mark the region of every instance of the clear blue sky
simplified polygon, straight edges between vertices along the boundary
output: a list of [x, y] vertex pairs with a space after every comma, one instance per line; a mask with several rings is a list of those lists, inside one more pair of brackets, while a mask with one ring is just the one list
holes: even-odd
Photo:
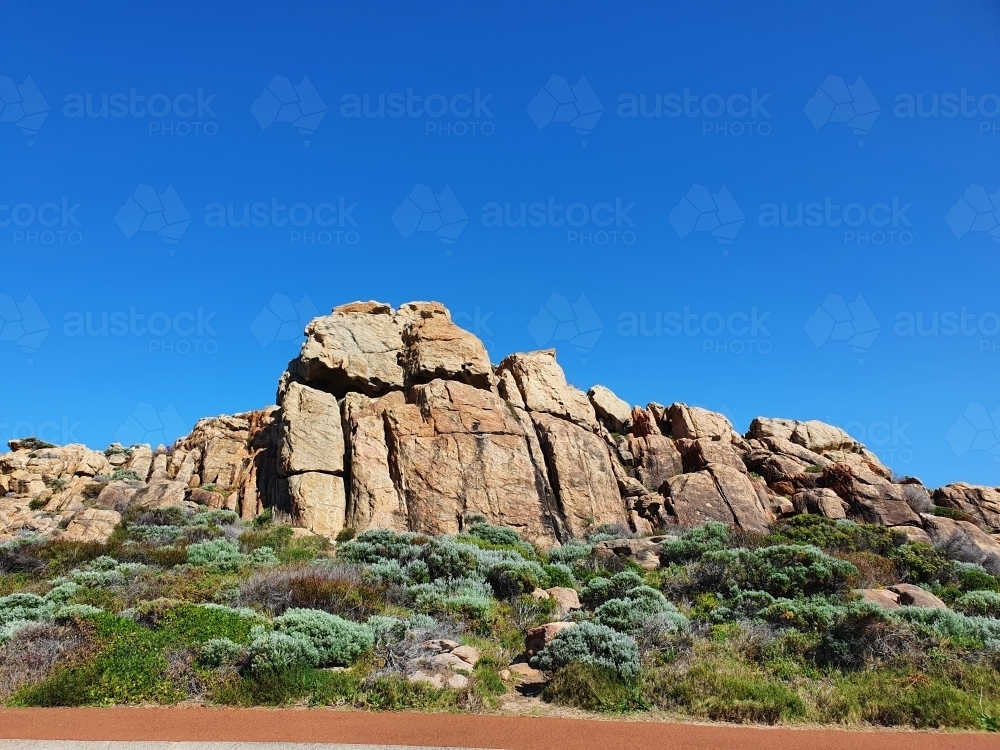
[[1000, 485], [1000, 232], [989, 234], [1000, 218], [1000, 12], [995, 3], [522, 3], [104, 3], [86, 8], [41, 1], [0, 6], [0, 441], [36, 431], [48, 440], [104, 446], [113, 439], [173, 439], [203, 417], [271, 404], [279, 374], [298, 349], [305, 318], [351, 300], [440, 300], [487, 342], [495, 362], [509, 352], [554, 345], [571, 381], [585, 388], [602, 382], [633, 403], [684, 401], [726, 412], [742, 430], [756, 414], [821, 419], [843, 426], [878, 452], [894, 470], [937, 484], [958, 480]]

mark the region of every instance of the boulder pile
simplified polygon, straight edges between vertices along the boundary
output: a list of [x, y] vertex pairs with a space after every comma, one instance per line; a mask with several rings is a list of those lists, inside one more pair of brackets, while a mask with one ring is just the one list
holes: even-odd
[[[230, 509], [249, 519], [268, 509], [313, 532], [335, 539], [342, 531], [381, 528], [436, 534], [457, 533], [473, 515], [516, 530], [528, 541], [547, 546], [568, 541], [606, 524], [642, 535], [716, 520], [752, 532], [765, 532], [777, 519], [801, 512], [887, 525], [1000, 574], [1000, 489], [957, 483], [930, 491], [911, 477], [897, 481], [877, 457], [843, 430], [821, 422], [758, 417], [741, 436], [723, 415], [681, 403], [630, 406], [601, 384], [585, 392], [568, 383], [553, 350], [514, 354], [492, 366], [482, 341], [454, 324], [448, 311], [438, 303], [413, 302], [396, 309], [376, 301], [344, 305], [308, 324], [301, 352], [280, 378], [276, 406], [236, 415], [204, 419], [172, 446], [112, 446], [101, 453], [76, 444], [57, 448], [33, 439], [10, 442], [11, 453], [0, 455], [0, 542], [28, 533], [73, 541], [104, 541], [128, 509], [183, 505]], [[607, 553], [648, 557], [645, 544], [607, 545]]]

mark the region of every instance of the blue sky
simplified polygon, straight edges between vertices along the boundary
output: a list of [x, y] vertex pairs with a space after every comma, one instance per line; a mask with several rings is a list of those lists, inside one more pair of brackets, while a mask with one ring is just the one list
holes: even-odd
[[353, 299], [440, 300], [487, 343], [495, 362], [509, 352], [554, 346], [571, 381], [584, 388], [602, 382], [633, 403], [684, 401], [725, 412], [743, 430], [755, 415], [824, 419], [866, 441], [893, 469], [935, 485], [958, 480], [1000, 485], [1000, 352], [1000, 237], [989, 234], [1000, 218], [1000, 11], [994, 3], [660, 3], [437, 4], [253, 3], [104, 4], [97, 10], [40, 2], [2, 5], [0, 18], [0, 441], [34, 432], [53, 442], [174, 439], [202, 417], [271, 404], [278, 376], [297, 351], [307, 317]]

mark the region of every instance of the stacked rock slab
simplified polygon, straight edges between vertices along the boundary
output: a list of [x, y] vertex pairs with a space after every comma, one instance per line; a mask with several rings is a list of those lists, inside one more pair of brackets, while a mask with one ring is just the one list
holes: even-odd
[[[761, 534], [777, 519], [800, 513], [892, 526], [909, 540], [933, 544], [956, 557], [1000, 573], [1000, 489], [958, 483], [930, 491], [912, 477], [896, 481], [875, 455], [841, 429], [816, 421], [757, 418], [742, 437], [724, 415], [686, 404], [631, 406], [602, 385], [585, 392], [568, 383], [553, 350], [510, 355], [494, 368], [481, 341], [453, 323], [447, 310], [436, 302], [413, 302], [396, 309], [379, 302], [356, 302], [309, 323], [301, 352], [280, 378], [277, 407], [203, 420], [172, 446], [116, 446], [100, 453], [78, 445], [56, 447], [31, 440], [11, 442], [12, 453], [0, 455], [0, 542], [30, 534], [73, 541], [104, 541], [127, 509], [173, 506], [231, 509], [249, 520], [268, 508], [279, 518], [333, 539], [343, 530], [387, 529], [435, 534], [459, 532], [477, 516], [517, 530], [526, 539], [544, 546], [582, 536], [602, 525], [643, 534], [715, 520]], [[949, 507], [960, 521], [934, 515], [935, 506]], [[614, 542], [612, 555], [631, 546]]]

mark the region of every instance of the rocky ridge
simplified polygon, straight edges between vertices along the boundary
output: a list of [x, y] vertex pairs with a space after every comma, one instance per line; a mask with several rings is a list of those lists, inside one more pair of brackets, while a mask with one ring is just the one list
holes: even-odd
[[[10, 441], [11, 452], [0, 455], [0, 542], [30, 534], [72, 541], [105, 541], [129, 508], [184, 505], [231, 509], [247, 520], [267, 509], [316, 534], [334, 538], [345, 529], [385, 528], [434, 534], [457, 533], [472, 515], [516, 530], [528, 541], [544, 545], [564, 542], [606, 523], [645, 536], [674, 527], [716, 521], [761, 533], [778, 519], [803, 512], [885, 525], [946, 550], [953, 557], [1000, 573], [1000, 489], [957, 483], [930, 490], [911, 477], [897, 481], [875, 455], [841, 429], [821, 422], [758, 417], [741, 436], [723, 415], [683, 404], [631, 406], [600, 384], [586, 393], [568, 383], [553, 350], [512, 354], [493, 367], [481, 341], [452, 322], [449, 312], [439, 303], [413, 302], [396, 309], [384, 303], [359, 302], [339, 307], [306, 326], [306, 342], [279, 381], [277, 407], [203, 420], [170, 447], [141, 445], [95, 451], [79, 445], [56, 447], [31, 439]], [[618, 554], [644, 554], [640, 540], [631, 540]]]

